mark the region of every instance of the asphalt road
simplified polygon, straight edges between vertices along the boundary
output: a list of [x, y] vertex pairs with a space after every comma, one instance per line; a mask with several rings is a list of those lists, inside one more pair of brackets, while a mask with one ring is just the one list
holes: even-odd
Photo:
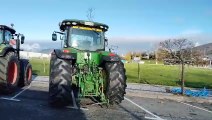
[[127, 94], [125, 99], [120, 105], [110, 106], [109, 108], [103, 107], [97, 104], [88, 98], [83, 99], [80, 110], [75, 106], [73, 102], [71, 106], [64, 108], [53, 108], [48, 105], [48, 77], [37, 77], [30, 86], [20, 89], [13, 94], [9, 95], [0, 95], [0, 120], [68, 120], [66, 119], [75, 120], [109, 120], [107, 119], [114, 120], [135, 120], [156, 119], [179, 120], [212, 120], [212, 105], [208, 103], [201, 103], [203, 104], [195, 103], [180, 103], [175, 101], [154, 99], [137, 97], [133, 97], [129, 94]]

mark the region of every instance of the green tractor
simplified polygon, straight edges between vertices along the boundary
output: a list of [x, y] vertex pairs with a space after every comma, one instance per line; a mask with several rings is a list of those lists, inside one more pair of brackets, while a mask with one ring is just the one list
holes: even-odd
[[5, 25], [0, 25], [0, 92], [3, 93], [9, 93], [14, 92], [15, 89], [20, 86], [28, 85], [31, 83], [32, 77], [32, 68], [28, 60], [26, 59], [20, 59], [20, 44], [23, 44], [25, 39], [24, 35], [20, 34], [16, 34], [16, 31], [11, 27], [9, 27]]
[[126, 86], [126, 78], [124, 65], [121, 61], [119, 56], [109, 51], [105, 51], [105, 47], [107, 44], [107, 40], [105, 37], [105, 33], [109, 28], [107, 25], [95, 22], [80, 20], [68, 19], [63, 21], [59, 24], [60, 32], [54, 31], [52, 35], [52, 40], [55, 41], [57, 40], [57, 34], [61, 34], [60, 39], [65, 41], [62, 49], [56, 49], [52, 52], [51, 56], [50, 65], [49, 90], [49, 101], [50, 105], [57, 106], [65, 106], [69, 105], [72, 101], [73, 90], [77, 88], [77, 95], [76, 95], [78, 106], [82, 97], [90, 97], [94, 98], [103, 104], [109, 105], [118, 104], [124, 99], [125, 92]]

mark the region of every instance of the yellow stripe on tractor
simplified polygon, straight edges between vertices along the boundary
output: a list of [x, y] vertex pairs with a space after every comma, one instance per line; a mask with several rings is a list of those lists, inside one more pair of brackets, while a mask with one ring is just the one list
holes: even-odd
[[74, 26], [71, 28], [76, 28], [84, 30], [90, 30], [100, 32], [102, 32], [102, 30], [97, 28], [84, 27], [80, 26]]

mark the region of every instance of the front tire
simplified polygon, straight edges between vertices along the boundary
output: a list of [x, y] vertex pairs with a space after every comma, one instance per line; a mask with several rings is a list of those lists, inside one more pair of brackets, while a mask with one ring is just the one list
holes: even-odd
[[71, 61], [67, 60], [60, 59], [55, 56], [57, 55], [52, 55], [50, 63], [50, 69], [49, 86], [49, 103], [51, 106], [58, 107], [62, 107], [70, 104], [72, 100], [71, 91], [72, 93], [71, 83], [72, 83], [71, 79], [72, 71], [72, 65]]
[[30, 63], [29, 64], [29, 60], [25, 59], [21, 59], [20, 62], [20, 69], [21, 67], [20, 75], [19, 86], [21, 87], [30, 85], [32, 80], [32, 67]]

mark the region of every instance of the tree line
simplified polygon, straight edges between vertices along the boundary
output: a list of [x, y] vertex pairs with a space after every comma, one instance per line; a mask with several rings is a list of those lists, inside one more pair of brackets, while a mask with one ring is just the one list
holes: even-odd
[[177, 64], [181, 65], [180, 73], [180, 78], [179, 80], [181, 84], [181, 94], [184, 94], [184, 84], [185, 68], [185, 64], [188, 64], [200, 66], [205, 66], [211, 64], [209, 60], [206, 57], [204, 53], [202, 53], [202, 51], [194, 49], [194, 43], [191, 41], [187, 39], [181, 38], [183, 39], [168, 39], [163, 41], [158, 44], [158, 46], [155, 51], [147, 53], [148, 52], [129, 52], [125, 55], [124, 59], [130, 62], [131, 60], [132, 62], [134, 58], [147, 59], [152, 59], [156, 61], [164, 61], [166, 60], [170, 62], [172, 61], [173, 63], [173, 60], [175, 64]]
[[[124, 59], [129, 62], [132, 62], [136, 56], [136, 58], [140, 58], [140, 60], [155, 60], [155, 64], [156, 63], [159, 61], [163, 61], [165, 65], [168, 61], [169, 64], [179, 64], [183, 57], [185, 64], [187, 64], [199, 67], [203, 67], [208, 66], [210, 65], [210, 61], [205, 54], [204, 51], [198, 50], [199, 49], [194, 49], [194, 44], [193, 42], [186, 39], [169, 39], [159, 43], [156, 47], [154, 51], [144, 51], [136, 52], [130, 51], [125, 54], [123, 58]], [[211, 53], [212, 55], [212, 51], [210, 51], [207, 53]]]

